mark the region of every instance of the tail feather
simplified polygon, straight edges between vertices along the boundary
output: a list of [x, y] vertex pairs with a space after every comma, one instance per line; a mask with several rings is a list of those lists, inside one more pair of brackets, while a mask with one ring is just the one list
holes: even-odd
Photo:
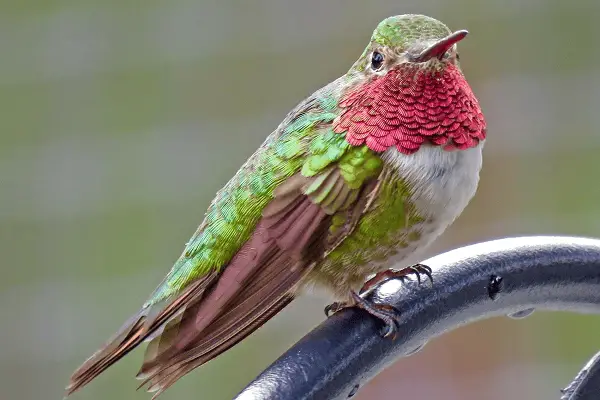
[[[174, 340], [177, 336], [184, 313], [180, 313], [166, 323], [160, 334], [150, 340], [146, 348], [144, 356], [143, 363], [148, 363], [157, 358], [167, 349], [172, 345]], [[139, 372], [136, 376], [137, 379], [143, 379], [143, 373]], [[188, 306], [184, 312], [190, 309]]]
[[109, 367], [132, 350], [143, 340], [142, 333], [146, 316], [142, 313], [146, 310], [142, 310], [142, 312], [135, 315], [128, 321], [123, 326], [104, 347], [100, 349], [85, 361], [73, 374], [69, 384], [66, 389], [68, 396], [84, 386]]
[[196, 300], [200, 298], [208, 286], [217, 279], [218, 273], [214, 272], [193, 283], [179, 296], [163, 306], [153, 306], [144, 308], [130, 318], [110, 340], [90, 357], [72, 374], [70, 382], [66, 388], [67, 396], [73, 393], [87, 384], [145, 340], [153, 335], [157, 336], [150, 342], [162, 337], [165, 334], [155, 335], [163, 326], [168, 329], [171, 318], [176, 320], [189, 304], [193, 304]]

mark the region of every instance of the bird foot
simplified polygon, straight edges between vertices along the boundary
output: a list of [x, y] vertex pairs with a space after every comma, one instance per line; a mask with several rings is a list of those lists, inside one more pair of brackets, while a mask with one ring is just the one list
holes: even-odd
[[382, 332], [382, 337], [394, 340], [399, 329], [398, 322], [400, 318], [400, 312], [393, 306], [386, 304], [377, 304], [365, 299], [352, 290], [350, 293], [355, 307], [361, 308], [366, 311], [371, 315], [379, 319], [386, 324]]
[[335, 302], [325, 307], [324, 311], [327, 317], [345, 308], [352, 307], [356, 307], [361, 308], [385, 323], [385, 327], [382, 333], [382, 337], [388, 337], [395, 338], [398, 330], [398, 321], [400, 317], [400, 312], [394, 307], [390, 305], [373, 303], [362, 296], [369, 292], [382, 283], [390, 279], [399, 279], [402, 281], [410, 275], [415, 275], [419, 286], [422, 282], [421, 275], [424, 275], [433, 284], [432, 272], [431, 268], [423, 264], [416, 264], [400, 270], [394, 270], [390, 269], [378, 273], [372, 278], [365, 283], [358, 294], [354, 291], [350, 291], [350, 302]]
[[325, 313], [328, 318], [335, 313], [345, 308], [354, 307], [360, 308], [366, 311], [373, 316], [381, 320], [385, 323], [385, 327], [382, 332], [382, 336], [387, 338], [388, 337], [395, 338], [398, 328], [397, 319], [398, 321], [400, 315], [399, 311], [390, 305], [372, 303], [362, 297], [354, 291], [350, 291], [351, 302], [335, 302], [325, 307]]
[[407, 277], [411, 275], [415, 275], [419, 286], [422, 282], [422, 274], [433, 284], [432, 269], [426, 265], [422, 264], [416, 264], [399, 270], [394, 270], [390, 269], [379, 272], [372, 278], [367, 281], [360, 290], [360, 294], [366, 293], [372, 290], [379, 285], [390, 279], [400, 279], [402, 282]]
[[398, 321], [400, 317], [400, 312], [395, 308], [388, 304], [377, 304], [365, 299], [363, 296], [384, 282], [390, 279], [399, 279], [404, 283], [404, 279], [410, 275], [416, 275], [417, 281], [420, 286], [421, 282], [421, 275], [425, 275], [433, 285], [433, 278], [431, 275], [431, 268], [423, 264], [416, 264], [409, 267], [398, 270], [389, 269], [384, 271], [379, 272], [365, 283], [358, 294], [350, 290], [350, 302], [337, 302], [329, 304], [325, 309], [325, 315], [328, 317], [345, 308], [352, 307], [356, 307], [361, 308], [385, 323], [385, 328], [382, 333], [382, 337], [390, 337], [394, 339], [398, 331]]

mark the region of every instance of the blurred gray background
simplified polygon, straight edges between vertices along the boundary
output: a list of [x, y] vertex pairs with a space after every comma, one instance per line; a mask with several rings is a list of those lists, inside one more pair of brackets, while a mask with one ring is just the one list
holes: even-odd
[[[600, 2], [593, 0], [458, 0], [346, 0], [262, 1], [2, 0], [0, 6], [0, 252], [3, 261], [0, 285], [0, 400], [60, 399], [71, 371], [98, 347], [138, 308], [172, 264], [203, 215], [214, 194], [299, 101], [346, 71], [361, 53], [377, 23], [386, 16], [412, 12], [428, 14], [445, 22], [453, 29], [467, 28], [472, 34], [460, 44], [462, 66], [487, 115], [488, 135], [480, 188], [469, 208], [428, 254], [501, 236], [546, 233], [600, 236], [599, 137], [600, 113]], [[507, 399], [552, 399], [599, 345], [600, 317], [540, 312], [523, 321], [500, 318], [473, 324], [436, 339], [417, 355], [399, 361], [361, 391], [359, 399]], [[233, 350], [186, 376], [163, 395], [163, 399], [229, 399], [276, 357], [323, 319], [324, 300], [306, 295]], [[138, 350], [73, 397], [77, 399], [150, 399], [133, 378], [142, 356]]]

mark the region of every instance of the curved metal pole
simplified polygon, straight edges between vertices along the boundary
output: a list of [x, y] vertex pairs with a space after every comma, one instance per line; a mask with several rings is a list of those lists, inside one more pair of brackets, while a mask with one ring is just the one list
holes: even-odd
[[[366, 296], [374, 301], [393, 305], [403, 312], [399, 332], [395, 340], [380, 337], [381, 322], [359, 309], [344, 309], [326, 320], [297, 343], [262, 373], [237, 396], [235, 400], [282, 399], [306, 400], [345, 399], [351, 397], [373, 377], [400, 357], [408, 355], [421, 348], [427, 341], [461, 325], [489, 317], [511, 314], [524, 317], [533, 308], [590, 313], [600, 313], [600, 240], [570, 237], [540, 237], [511, 238], [486, 242], [457, 249], [429, 259], [422, 262], [433, 269], [433, 286], [428, 282], [418, 285], [413, 281], [403, 283], [398, 280], [387, 281]], [[585, 394], [588, 383], [597, 385], [599, 376], [594, 379], [579, 379], [577, 388], [566, 389], [564, 394], [568, 400], [590, 400], [598, 397]]]
[[567, 388], [563, 390], [563, 395], [560, 400], [590, 400], [600, 398], [600, 352], [593, 356], [577, 375]]

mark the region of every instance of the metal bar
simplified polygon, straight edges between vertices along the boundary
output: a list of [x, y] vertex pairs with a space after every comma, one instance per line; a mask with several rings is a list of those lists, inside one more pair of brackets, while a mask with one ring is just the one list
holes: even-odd
[[572, 381], [567, 388], [562, 391], [564, 393], [560, 400], [598, 400], [600, 397], [600, 352], [593, 356]]
[[[585, 313], [600, 313], [600, 240], [584, 238], [535, 236], [503, 239], [472, 245], [442, 254], [422, 262], [433, 269], [433, 286], [428, 282], [417, 285], [414, 280], [409, 281], [389, 280], [367, 295], [373, 302], [391, 304], [403, 313], [396, 340], [380, 337], [382, 323], [360, 309], [345, 309], [329, 318], [298, 342], [248, 385], [235, 399], [239, 400], [276, 399], [297, 400], [346, 399], [352, 396], [371, 379], [398, 358], [409, 355], [422, 347], [427, 341], [461, 325], [486, 318], [504, 315], [525, 316], [530, 309], [561, 310]], [[578, 393], [585, 393], [587, 383], [596, 385], [593, 379], [582, 379], [577, 386]], [[568, 400], [588, 400], [592, 397], [568, 397]]]

